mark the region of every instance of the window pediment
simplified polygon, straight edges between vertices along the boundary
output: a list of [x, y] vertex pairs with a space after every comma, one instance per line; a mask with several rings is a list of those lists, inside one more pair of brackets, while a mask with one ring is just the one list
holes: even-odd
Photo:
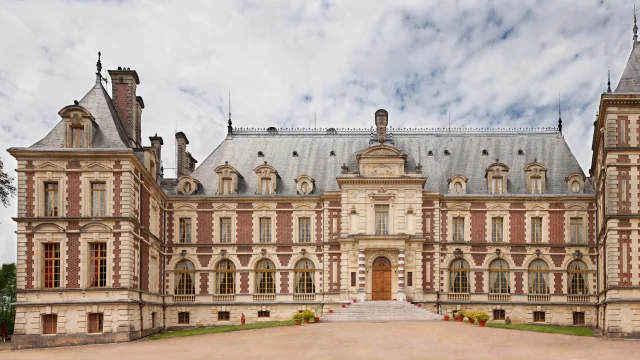
[[367, 176], [382, 177], [403, 176], [407, 156], [392, 146], [384, 145], [379, 145], [368, 148], [356, 157], [359, 163], [360, 174]]

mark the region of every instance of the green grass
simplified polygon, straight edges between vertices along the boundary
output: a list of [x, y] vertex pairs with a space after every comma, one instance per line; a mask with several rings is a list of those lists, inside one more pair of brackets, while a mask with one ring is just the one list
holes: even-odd
[[491, 323], [487, 322], [486, 327], [500, 328], [520, 330], [529, 331], [541, 332], [546, 333], [554, 333], [579, 336], [584, 336], [593, 337], [594, 335], [593, 331], [589, 328], [585, 327], [566, 327], [560, 326], [542, 325], [520, 324], [512, 324], [508, 325], [501, 323]]
[[278, 321], [254, 323], [243, 326], [239, 325], [234, 325], [213, 327], [184, 330], [171, 331], [151, 336], [147, 339], [154, 340], [165, 339], [170, 338], [191, 336], [217, 333], [246, 330], [285, 326], [290, 326], [295, 324], [296, 321], [290, 320], [288, 321]]

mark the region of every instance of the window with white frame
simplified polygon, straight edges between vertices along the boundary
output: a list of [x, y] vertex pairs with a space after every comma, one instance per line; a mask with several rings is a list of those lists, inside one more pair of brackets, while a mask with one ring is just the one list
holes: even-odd
[[583, 218], [579, 217], [570, 217], [569, 222], [570, 243], [576, 243], [580, 244], [585, 242], [584, 231], [584, 222]]
[[492, 221], [492, 241], [495, 242], [503, 242], [503, 226], [504, 218], [502, 217], [493, 217], [491, 221]]
[[389, 235], [389, 205], [375, 205], [375, 235]]
[[452, 241], [456, 242], [460, 242], [464, 241], [464, 226], [465, 218], [463, 217], [453, 217], [452, 221], [453, 229], [452, 237]]
[[298, 220], [298, 230], [299, 242], [304, 242], [306, 243], [311, 242], [311, 218], [309, 217], [299, 217]]
[[542, 241], [542, 217], [532, 217], [531, 220], [531, 242], [534, 243], [541, 243]]
[[271, 218], [269, 217], [262, 217], [260, 218], [259, 219], [259, 241], [263, 243], [271, 242]]

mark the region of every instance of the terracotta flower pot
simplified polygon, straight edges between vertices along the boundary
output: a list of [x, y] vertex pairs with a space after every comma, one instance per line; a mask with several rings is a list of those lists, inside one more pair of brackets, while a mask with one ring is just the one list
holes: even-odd
[[444, 317], [444, 321], [450, 321], [450, 316], [449, 315], [445, 315]]
[[316, 323], [320, 322], [320, 317], [316, 316], [315, 318], [314, 316], [314, 323]]
[[301, 319], [296, 319], [295, 321], [295, 325], [301, 325], [302, 321]]
[[355, 299], [353, 299], [353, 303], [357, 303], [357, 300]]
[[463, 320], [463, 318], [461, 317], [455, 317], [454, 320], [458, 322], [462, 322]]
[[305, 324], [309, 324], [310, 323], [310, 319], [309, 318], [305, 318], [304, 321]]
[[486, 321], [487, 320], [479, 320], [478, 322], [480, 327], [485, 327]]
[[[346, 308], [346, 304], [342, 304], [342, 308]], [[354, 299], [354, 301], [355, 301], [355, 300]]]
[[422, 306], [422, 304], [417, 304], [418, 308], [421, 308]]
[[475, 320], [473, 319], [468, 319], [469, 324], [475, 324]]
[[[329, 313], [333, 313], [333, 309], [329, 309]], [[343, 307], [344, 307], [344, 306], [343, 305]]]

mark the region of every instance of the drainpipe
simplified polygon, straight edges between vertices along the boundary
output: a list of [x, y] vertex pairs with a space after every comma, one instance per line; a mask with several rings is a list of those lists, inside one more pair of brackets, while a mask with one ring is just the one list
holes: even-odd
[[167, 219], [167, 213], [165, 209], [164, 209], [167, 205], [165, 201], [163, 201], [163, 251], [165, 254], [162, 255], [162, 272], [161, 276], [162, 280], [161, 285], [159, 289], [159, 293], [162, 294], [162, 325], [164, 331], [166, 328], [166, 302], [165, 304], [166, 299], [165, 292], [166, 272], [166, 247], [167, 231], [166, 227]]
[[[139, 259], [138, 274], [139, 272], [138, 281], [139, 302], [140, 322], [140, 338], [144, 337], [144, 323], [143, 312], [144, 304], [142, 294], [142, 264], [143, 266], [142, 249], [143, 243], [139, 239]], [[139, 198], [140, 196], [139, 205], [139, 212], [140, 216], [139, 223], [142, 227], [143, 211], [143, 202], [142, 204], [143, 195], [142, 197], [143, 186], [141, 181], [139, 188]]]

